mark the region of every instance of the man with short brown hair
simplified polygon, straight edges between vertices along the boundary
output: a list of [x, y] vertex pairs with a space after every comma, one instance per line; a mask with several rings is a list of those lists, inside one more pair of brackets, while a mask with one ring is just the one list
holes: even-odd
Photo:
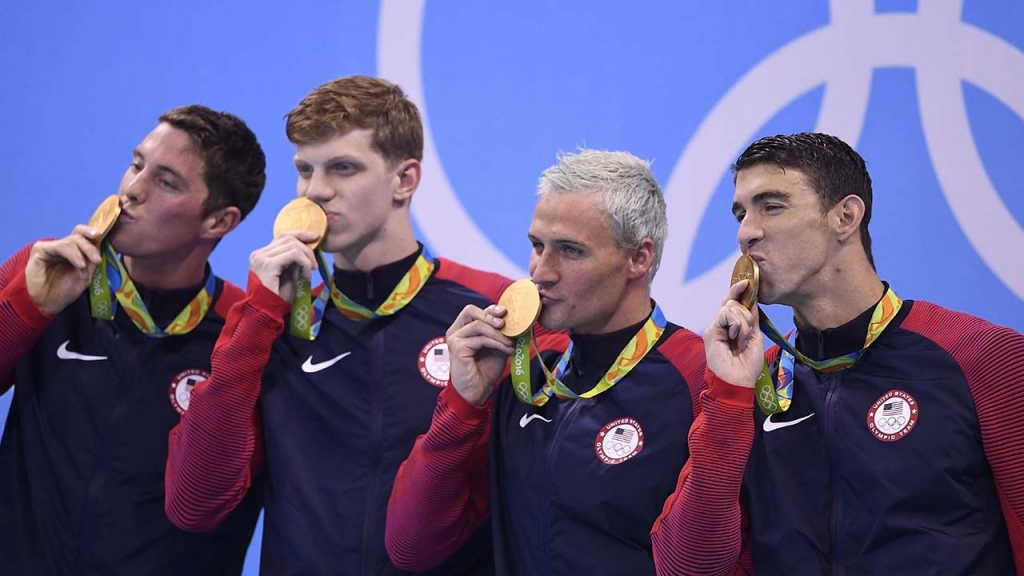
[[[408, 208], [420, 181], [423, 133], [417, 109], [395, 85], [379, 79], [357, 76], [334, 80], [312, 91], [287, 117], [287, 134], [296, 147], [297, 192], [322, 207], [329, 223], [316, 253], [306, 243], [317, 243], [317, 233], [288, 231], [252, 254], [247, 297], [231, 314], [214, 356], [212, 377], [195, 388], [191, 409], [172, 436], [168, 473], [167, 515], [182, 528], [198, 531], [214, 528], [242, 500], [261, 471], [269, 473], [261, 569], [267, 574], [399, 574], [384, 549], [385, 511], [395, 474], [417, 437], [428, 429], [439, 391], [448, 385], [449, 354], [444, 338], [448, 326], [467, 302], [483, 306], [493, 303], [510, 281], [432, 256], [414, 237]], [[298, 278], [309, 279], [318, 268], [325, 277], [309, 334], [299, 338], [285, 329]], [[436, 569], [436, 574], [488, 574], [494, 570], [487, 525], [454, 558]], [[323, 253], [333, 255], [333, 267], [326, 264]]]
[[[164, 477], [168, 434], [188, 408], [189, 389], [210, 372], [210, 357], [229, 308], [244, 295], [239, 288], [216, 277], [207, 262], [216, 244], [253, 209], [265, 185], [265, 158], [254, 134], [235, 116], [193, 104], [164, 113], [155, 129], [136, 147], [112, 205], [110, 234], [100, 243], [103, 231], [81, 224], [66, 238], [34, 242], [0, 266], [0, 393], [13, 385], [14, 395], [0, 450], [0, 574], [164, 574], [169, 576], [239, 574], [260, 508], [260, 493], [245, 499], [213, 534], [186, 534], [171, 524], [164, 515]], [[106, 282], [93, 278], [97, 269], [106, 273]]]

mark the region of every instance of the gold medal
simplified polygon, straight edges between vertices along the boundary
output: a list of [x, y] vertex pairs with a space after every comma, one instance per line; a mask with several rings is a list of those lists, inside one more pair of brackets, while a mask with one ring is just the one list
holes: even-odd
[[[322, 207], [305, 197], [299, 197], [286, 204], [277, 215], [273, 227], [273, 233], [275, 238], [288, 231], [308, 231], [317, 234], [317, 238], [305, 244], [315, 251], [325, 236], [328, 225], [327, 216]], [[311, 295], [311, 282], [300, 274], [296, 282], [289, 322], [291, 334], [304, 339], [311, 340], [315, 338], [315, 312]]]
[[757, 303], [759, 280], [759, 267], [756, 261], [748, 255], [742, 255], [735, 264], [732, 274], [730, 285], [731, 286], [742, 280], [748, 280], [748, 284], [746, 288], [739, 298], [739, 302], [747, 308], [752, 310], [753, 306]]
[[531, 279], [523, 279], [512, 283], [505, 290], [499, 299], [498, 304], [506, 309], [505, 324], [500, 333], [512, 338], [520, 336], [530, 330], [539, 316], [541, 308], [540, 296], [536, 286]]
[[316, 250], [326, 233], [328, 225], [327, 215], [319, 205], [305, 197], [299, 197], [285, 205], [276, 217], [273, 227], [274, 238], [278, 237], [282, 233], [288, 231], [309, 231], [317, 234], [317, 239], [306, 244], [311, 248]]
[[113, 227], [117, 221], [121, 212], [120, 198], [116, 195], [111, 195], [102, 202], [93, 214], [89, 221], [88, 226], [98, 232], [98, 236], [92, 240], [93, 243], [100, 244]]

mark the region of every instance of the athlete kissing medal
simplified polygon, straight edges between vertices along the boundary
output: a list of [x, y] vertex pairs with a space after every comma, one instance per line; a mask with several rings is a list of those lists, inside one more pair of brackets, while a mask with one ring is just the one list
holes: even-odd
[[98, 236], [91, 241], [97, 245], [104, 240], [107, 235], [112, 229], [121, 213], [121, 204], [118, 195], [111, 195], [104, 200], [95, 211], [89, 221], [88, 226], [94, 229], [98, 232]]
[[748, 284], [746, 288], [739, 298], [739, 302], [749, 310], [752, 310], [757, 301], [759, 282], [760, 278], [759, 271], [759, 267], [756, 261], [748, 255], [744, 254], [737, 261], [733, 270], [730, 282], [730, 286], [734, 285], [742, 280], [748, 280]]
[[437, 265], [425, 246], [416, 260], [385, 300], [374, 310], [369, 309], [343, 294], [333, 280], [332, 270], [318, 246], [327, 232], [327, 216], [320, 206], [305, 198], [299, 198], [287, 204], [278, 216], [274, 226], [275, 236], [290, 230], [307, 230], [317, 234], [317, 240], [307, 243], [314, 250], [318, 269], [324, 281], [324, 288], [313, 300], [310, 282], [301, 277], [297, 283], [296, 293], [292, 303], [290, 330], [293, 335], [308, 340], [316, 339], [328, 302], [332, 302], [339, 313], [346, 318], [357, 322], [395, 314], [409, 304], [427, 282]]
[[318, 204], [305, 197], [299, 197], [286, 204], [276, 217], [273, 227], [273, 233], [275, 238], [288, 231], [307, 231], [317, 234], [317, 239], [306, 243], [310, 248], [315, 250], [322, 241], [327, 230], [328, 222], [326, 213]]
[[[781, 334], [764, 312], [759, 309], [760, 329], [769, 339], [780, 347], [779, 362], [777, 377], [773, 379], [766, 361], [755, 385], [755, 397], [762, 412], [767, 415], [787, 411], [792, 402], [795, 364], [797, 360], [818, 372], [825, 373], [842, 370], [853, 366], [869, 346], [879, 337], [901, 308], [902, 300], [888, 287], [873, 311], [863, 347], [845, 355], [823, 360], [813, 360], [795, 349], [797, 333], [795, 329], [785, 336]], [[749, 286], [739, 298], [740, 303], [752, 310], [757, 304], [759, 278], [759, 269], [756, 262], [745, 254], [735, 265], [730, 286], [743, 279], [751, 280]]]
[[105, 199], [96, 210], [88, 224], [100, 234], [92, 240], [100, 249], [103, 259], [94, 272], [89, 291], [91, 314], [96, 319], [113, 320], [118, 304], [122, 307], [128, 317], [139, 330], [148, 337], [158, 338], [189, 333], [200, 323], [211, 306], [216, 288], [216, 277], [210, 271], [203, 286], [196, 295], [166, 327], [158, 326], [146, 307], [120, 256], [106, 238], [118, 220], [122, 209], [118, 195], [114, 195]]
[[[273, 233], [275, 238], [288, 231], [307, 231], [317, 234], [316, 240], [305, 243], [312, 249], [316, 250], [326, 233], [328, 225], [326, 213], [319, 205], [305, 197], [299, 197], [288, 203], [278, 214], [273, 225]], [[311, 295], [311, 281], [300, 275], [296, 282], [296, 288], [292, 303], [290, 319], [290, 330], [292, 334], [303, 339], [312, 340], [315, 335], [313, 331], [313, 319], [314, 313]]]
[[549, 398], [542, 388], [536, 395], [532, 394], [529, 374], [530, 368], [530, 345], [534, 338], [533, 326], [540, 314], [541, 306], [539, 291], [531, 279], [521, 279], [508, 286], [498, 300], [498, 305], [506, 309], [505, 323], [500, 332], [504, 335], [514, 339], [515, 344], [513, 357], [510, 361], [510, 371], [516, 396], [521, 402], [539, 406], [545, 404]]
[[500, 333], [512, 338], [521, 337], [531, 329], [539, 316], [541, 308], [540, 296], [535, 284], [528, 278], [511, 283], [505, 290], [499, 299], [498, 305], [506, 309], [505, 324]]
[[[89, 295], [91, 314], [94, 318], [109, 320], [113, 318], [113, 307], [106, 266], [101, 262], [94, 271], [89, 289]], [[120, 198], [116, 195], [112, 195], [104, 199], [97, 208], [88, 222], [88, 226], [99, 233], [91, 242], [100, 247], [115, 224], [121, 212]]]
[[[753, 310], [757, 303], [760, 274], [759, 267], [756, 261], [745, 253], [737, 261], [734, 267], [730, 281], [730, 287], [743, 280], [747, 280], [748, 284], [744, 291], [738, 298], [738, 302], [749, 310]], [[785, 410], [780, 404], [778, 395], [766, 361], [755, 385], [755, 394], [761, 410], [766, 414], [778, 413]]]
[[529, 405], [542, 406], [553, 396], [564, 399], [592, 398], [610, 389], [636, 366], [657, 343], [664, 331], [666, 321], [659, 307], [654, 303], [651, 315], [622, 351], [602, 378], [587, 392], [576, 394], [560, 380], [566, 369], [573, 350], [572, 340], [558, 362], [554, 371], [549, 370], [542, 359], [538, 358], [545, 377], [545, 383], [535, 394], [532, 390], [530, 371], [530, 344], [532, 340], [536, 349], [533, 326], [540, 314], [541, 304], [539, 294], [532, 280], [526, 279], [515, 282], [507, 288], [500, 298], [498, 304], [507, 310], [505, 327], [500, 332], [515, 339], [514, 354], [510, 361], [510, 372], [514, 391], [518, 400]]

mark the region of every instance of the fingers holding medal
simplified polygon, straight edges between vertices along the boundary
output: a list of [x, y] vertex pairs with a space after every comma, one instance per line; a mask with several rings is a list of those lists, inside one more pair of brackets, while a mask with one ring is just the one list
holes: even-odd
[[526, 334], [533, 326], [540, 314], [541, 304], [539, 292], [532, 280], [528, 279], [521, 279], [508, 286], [499, 299], [498, 305], [506, 309], [505, 323], [500, 332], [508, 337], [513, 338]]
[[753, 310], [757, 303], [760, 274], [759, 266], [755, 260], [748, 255], [744, 254], [739, 258], [734, 266], [730, 282], [730, 286], [734, 286], [743, 280], [747, 280], [747, 285], [743, 292], [738, 296], [737, 301], [742, 305], [749, 310]]
[[286, 300], [292, 300], [298, 288], [308, 286], [314, 270], [318, 267], [317, 257], [314, 251], [321, 246], [327, 232], [328, 218], [321, 206], [305, 197], [300, 197], [291, 201], [282, 208], [276, 217], [273, 226], [274, 240], [268, 245], [253, 252], [250, 257], [250, 271], [257, 275], [263, 285]]
[[115, 195], [111, 195], [102, 201], [93, 214], [88, 223], [88, 227], [95, 231], [96, 235], [89, 238], [94, 244], [99, 245], [111, 231], [118, 220], [121, 213], [122, 208], [119, 196]]
[[293, 200], [283, 207], [276, 218], [273, 227], [273, 234], [276, 239], [286, 232], [309, 232], [317, 237], [304, 243], [312, 249], [317, 249], [322, 242], [327, 231], [328, 223], [327, 215], [320, 205], [303, 196]]

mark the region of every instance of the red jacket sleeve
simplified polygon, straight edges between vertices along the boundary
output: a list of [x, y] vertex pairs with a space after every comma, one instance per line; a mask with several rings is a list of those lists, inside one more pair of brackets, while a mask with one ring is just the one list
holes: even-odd
[[921, 333], [947, 350], [961, 367], [973, 398], [981, 432], [983, 449], [992, 471], [1011, 543], [1017, 575], [1024, 576], [1024, 437], [1020, 430], [1024, 417], [1024, 336], [1014, 331], [965, 314], [952, 312], [927, 302], [917, 301], [901, 327]]
[[189, 408], [169, 436], [169, 453], [165, 478], [165, 510], [168, 517], [179, 528], [189, 531], [206, 531], [216, 528], [243, 499], [263, 461], [263, 445], [258, 404], [262, 377], [274, 343], [284, 330], [284, 317], [290, 309], [289, 304], [262, 285], [256, 275], [250, 274], [246, 297], [231, 307], [211, 358], [211, 376], [191, 390]]
[[753, 392], [748, 388], [738, 387], [719, 379], [709, 368], [704, 376], [710, 387], [700, 396], [701, 410], [696, 416], [688, 437], [690, 455], [680, 474], [675, 492], [669, 497], [652, 530], [653, 551], [658, 574], [675, 576], [681, 574], [693, 576], [740, 574], [753, 574], [749, 552], [744, 553], [743, 513], [741, 509], [740, 489], [744, 472], [753, 441]]
[[707, 389], [707, 383], [705, 379], [707, 367], [703, 338], [695, 333], [686, 329], [676, 330], [664, 343], [659, 343], [658, 349], [674, 366], [687, 383], [691, 398], [692, 412], [695, 419], [701, 410], [701, 396]]
[[437, 565], [456, 551], [488, 515], [490, 494], [488, 462], [488, 446], [492, 397], [483, 408], [467, 403], [450, 384], [440, 393], [431, 426], [425, 435], [418, 438], [410, 455], [398, 470], [388, 507], [386, 529], [386, 547], [393, 564], [401, 570], [424, 571]]
[[20, 250], [0, 267], [0, 395], [5, 392], [13, 385], [13, 374], [16, 364], [32, 349], [53, 319], [41, 311], [30, 298], [26, 285], [25, 271], [32, 245], [28, 245]]

